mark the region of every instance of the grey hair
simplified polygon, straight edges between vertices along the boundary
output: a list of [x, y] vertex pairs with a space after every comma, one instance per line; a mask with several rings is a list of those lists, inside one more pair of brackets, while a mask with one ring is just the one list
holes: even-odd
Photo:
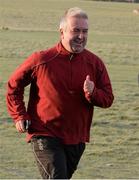
[[67, 19], [70, 17], [77, 17], [81, 18], [88, 19], [88, 14], [87, 16], [86, 12], [81, 9], [77, 7], [73, 7], [73, 8], [68, 9], [65, 13], [63, 17], [61, 19], [59, 29], [65, 28], [67, 24]]

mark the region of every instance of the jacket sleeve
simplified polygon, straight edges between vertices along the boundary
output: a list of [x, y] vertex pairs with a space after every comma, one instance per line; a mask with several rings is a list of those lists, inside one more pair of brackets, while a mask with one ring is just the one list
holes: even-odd
[[35, 54], [34, 52], [29, 58], [27, 58], [23, 64], [19, 66], [11, 76], [7, 84], [7, 89], [6, 98], [7, 108], [9, 113], [15, 122], [25, 119], [24, 120], [30, 119], [28, 114], [27, 114], [25, 105], [24, 100], [24, 88], [31, 83], [31, 82], [33, 78], [33, 72], [32, 67], [34, 66], [34, 62]]
[[113, 102], [114, 98], [112, 90], [112, 88], [109, 76], [105, 66], [102, 61], [100, 65], [99, 63], [99, 66], [96, 72], [96, 80], [94, 89], [92, 94], [91, 95], [85, 94], [87, 100], [95, 106], [101, 107], [103, 108], [107, 108], [111, 106]]

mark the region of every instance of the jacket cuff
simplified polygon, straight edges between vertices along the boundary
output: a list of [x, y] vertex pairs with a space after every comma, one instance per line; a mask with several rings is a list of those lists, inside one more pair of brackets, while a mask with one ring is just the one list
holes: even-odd
[[21, 120], [30, 120], [30, 118], [28, 114], [23, 115], [19, 116], [16, 120], [15, 118], [14, 121], [15, 123]]

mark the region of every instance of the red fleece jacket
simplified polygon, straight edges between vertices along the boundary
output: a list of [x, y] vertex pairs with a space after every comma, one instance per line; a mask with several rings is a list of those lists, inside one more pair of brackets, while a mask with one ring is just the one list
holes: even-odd
[[[28, 58], [25, 61], [13, 74], [8, 81], [7, 102], [8, 110], [11, 116], [14, 120], [16, 122], [20, 120], [32, 120], [27, 135], [27, 141], [30, 141], [31, 137], [35, 135], [42, 135], [58, 137], [62, 139], [63, 143], [68, 144], [76, 144], [80, 142], [88, 142], [94, 107], [97, 106], [105, 108], [110, 107], [113, 101], [113, 97], [111, 85], [106, 68], [101, 60], [96, 55], [85, 49], [80, 54], [72, 54], [66, 51], [59, 42], [56, 46], [45, 51], [35, 52]], [[95, 87], [91, 96], [84, 94], [83, 87], [84, 82], [87, 75], [90, 75], [91, 80], [95, 82]], [[24, 94], [24, 88], [31, 83], [31, 85], [27, 111], [23, 100]]]

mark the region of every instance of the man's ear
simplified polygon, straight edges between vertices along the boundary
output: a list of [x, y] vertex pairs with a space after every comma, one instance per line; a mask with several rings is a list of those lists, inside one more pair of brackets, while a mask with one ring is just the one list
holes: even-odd
[[60, 32], [61, 39], [65, 38], [64, 37], [64, 32], [62, 31], [64, 31], [61, 27]]

